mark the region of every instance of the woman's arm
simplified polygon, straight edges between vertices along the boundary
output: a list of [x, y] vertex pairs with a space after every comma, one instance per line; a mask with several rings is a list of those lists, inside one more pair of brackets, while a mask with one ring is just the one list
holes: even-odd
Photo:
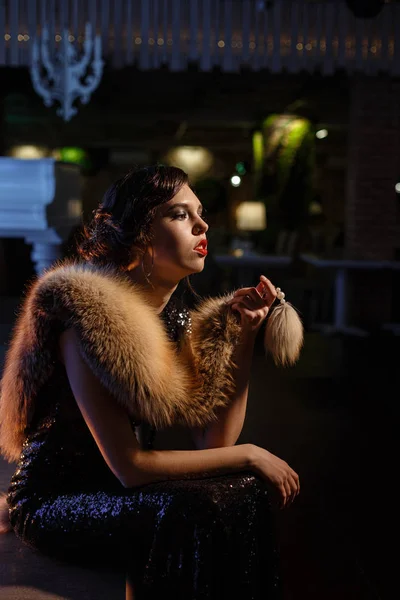
[[237, 367], [233, 374], [235, 386], [235, 391], [228, 406], [218, 412], [218, 420], [205, 428], [192, 428], [192, 437], [195, 445], [198, 449], [234, 446], [242, 430], [246, 412], [250, 373], [255, 340], [258, 332], [269, 311], [277, 295], [275, 288], [263, 274], [257, 287], [239, 289], [227, 303], [241, 315], [241, 341], [232, 357]]
[[93, 373], [79, 353], [77, 333], [71, 327], [61, 334], [59, 343], [61, 359], [65, 365], [72, 391], [87, 425], [106, 463], [115, 475], [125, 487], [134, 487], [162, 480], [209, 476], [252, 469], [253, 465], [254, 446], [249, 443], [231, 448], [222, 448], [199, 451], [194, 450], [182, 451], [150, 451], [142, 450], [137, 440], [126, 412], [116, 401]]
[[233, 373], [235, 388], [235, 392], [230, 400], [229, 405], [217, 411], [218, 420], [212, 423], [204, 429], [198, 428], [192, 428], [191, 431], [194, 443], [197, 449], [218, 448], [229, 446], [234, 446], [242, 430], [246, 414], [250, 375], [256, 334], [243, 332], [241, 342], [237, 347], [233, 356], [233, 360], [237, 367]]

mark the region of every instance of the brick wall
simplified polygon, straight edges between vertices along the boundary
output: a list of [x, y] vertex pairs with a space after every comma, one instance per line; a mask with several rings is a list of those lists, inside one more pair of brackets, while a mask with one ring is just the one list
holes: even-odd
[[381, 259], [390, 260], [395, 258], [396, 248], [400, 248], [400, 196], [396, 195], [394, 187], [396, 182], [400, 180], [400, 83], [384, 78], [360, 77], [351, 81], [348, 151], [346, 220], [346, 257], [358, 259]]
[[[400, 246], [400, 197], [395, 192], [395, 183], [400, 180], [400, 83], [384, 77], [372, 77], [358, 76], [351, 81], [349, 125], [346, 210], [345, 237], [345, 256], [352, 259], [389, 260], [399, 259], [398, 250]], [[350, 273], [352, 319], [354, 323], [371, 327], [379, 327], [384, 323], [390, 321], [393, 315], [392, 301], [394, 273], [389, 271], [357, 271]]]

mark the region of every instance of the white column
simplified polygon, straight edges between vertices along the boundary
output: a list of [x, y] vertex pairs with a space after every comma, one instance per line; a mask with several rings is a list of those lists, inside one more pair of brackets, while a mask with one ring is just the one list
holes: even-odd
[[53, 265], [53, 264], [57, 259], [61, 258], [61, 248], [60, 244], [56, 244], [48, 242], [34, 242], [31, 254], [31, 257], [34, 264], [36, 273], [39, 275], [47, 268]]

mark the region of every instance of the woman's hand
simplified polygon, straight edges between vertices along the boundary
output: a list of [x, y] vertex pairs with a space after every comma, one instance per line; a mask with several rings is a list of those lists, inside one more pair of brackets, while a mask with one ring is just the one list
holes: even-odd
[[260, 275], [260, 284], [256, 287], [243, 288], [236, 291], [232, 299], [226, 303], [234, 310], [240, 313], [241, 317], [241, 324], [244, 332], [250, 334], [256, 334], [268, 314], [270, 308], [277, 296], [277, 292], [274, 285], [264, 275]]
[[278, 493], [281, 500], [280, 506], [282, 508], [289, 506], [300, 492], [300, 484], [298, 474], [285, 462], [265, 449], [255, 445], [251, 445], [251, 462], [252, 468], [257, 474], [270, 482], [274, 486]]

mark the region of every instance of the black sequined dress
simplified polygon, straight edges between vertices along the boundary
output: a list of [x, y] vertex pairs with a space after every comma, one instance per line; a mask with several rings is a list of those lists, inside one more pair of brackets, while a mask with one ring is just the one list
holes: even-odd
[[[63, 364], [55, 359], [53, 374], [40, 392], [36, 412], [26, 433], [25, 443], [8, 491], [11, 524], [17, 536], [33, 549], [57, 559], [86, 566], [103, 566], [124, 571], [134, 582], [135, 593], [138, 600], [153, 600], [168, 596], [185, 600], [220, 600], [225, 599], [256, 600], [281, 598], [273, 526], [266, 484], [250, 472], [245, 472], [220, 476], [160, 482], [135, 488], [124, 488], [106, 464], [84, 420], [73, 396]], [[178, 343], [190, 326], [189, 312], [172, 299], [161, 315], [171, 338]], [[151, 448], [155, 432], [145, 424], [131, 423], [144, 448]]]

